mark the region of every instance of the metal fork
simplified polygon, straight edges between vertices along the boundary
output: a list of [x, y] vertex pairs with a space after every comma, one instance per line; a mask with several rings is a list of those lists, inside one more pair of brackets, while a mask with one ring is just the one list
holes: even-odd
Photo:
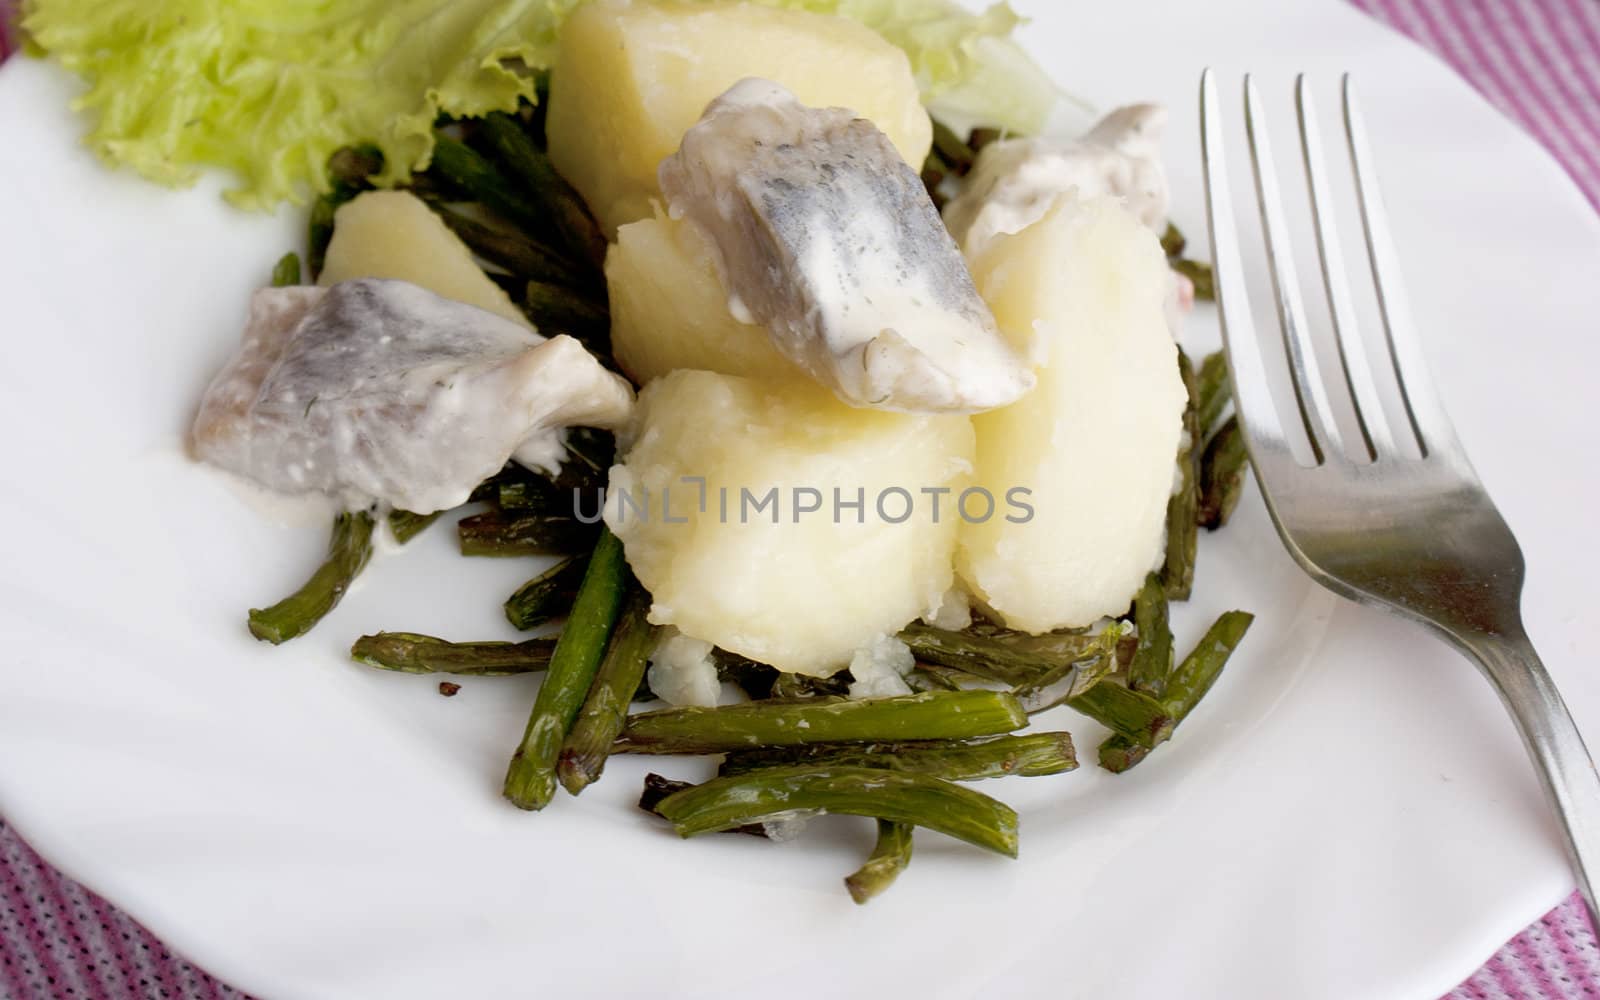
[[[1342, 377], [1355, 411], [1357, 459], [1350, 458], [1338, 431], [1314, 350], [1293, 260], [1259, 94], [1249, 76], [1244, 77], [1244, 113], [1265, 247], [1295, 402], [1294, 412], [1278, 413], [1250, 309], [1223, 148], [1223, 123], [1214, 73], [1207, 69], [1201, 80], [1202, 149], [1218, 300], [1238, 419], [1271, 517], [1291, 555], [1314, 580], [1346, 598], [1394, 612], [1429, 626], [1479, 665], [1508, 708], [1564, 827], [1567, 850], [1592, 917], [1596, 912], [1591, 876], [1600, 874], [1600, 778], [1570, 714], [1527, 637], [1519, 612], [1525, 561], [1512, 532], [1482, 487], [1432, 386], [1411, 319], [1360, 113], [1348, 74], [1342, 79], [1344, 122], [1373, 285], [1405, 419], [1390, 429], [1359, 334], [1312, 103], [1304, 76], [1296, 80], [1296, 106], [1317, 247]], [[1302, 427], [1315, 456], [1309, 468], [1293, 457], [1284, 422]], [[1398, 443], [1408, 437], [1421, 455], [1415, 458]]]

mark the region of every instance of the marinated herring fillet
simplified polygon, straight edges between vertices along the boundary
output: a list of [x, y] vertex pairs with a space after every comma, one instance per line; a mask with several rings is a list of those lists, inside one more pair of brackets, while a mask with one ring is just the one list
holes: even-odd
[[1033, 387], [1034, 377], [1000, 332], [915, 172], [906, 165], [882, 131], [845, 108], [807, 108], [779, 84], [753, 78], [741, 81], [714, 101], [658, 174], [671, 215], [689, 219], [709, 235], [715, 261], [735, 318], [764, 326], [779, 350], [852, 405], [910, 412], [976, 412], [1012, 403]]
[[423, 514], [456, 506], [514, 456], [524, 464], [552, 469], [563, 457], [562, 428], [573, 425], [619, 427], [631, 413], [631, 391], [569, 336], [547, 339], [508, 320], [397, 280], [359, 279], [326, 288], [295, 287], [257, 290], [239, 350], [208, 387], [192, 430], [196, 457], [285, 494], [326, 493], [354, 510], [378, 501]]

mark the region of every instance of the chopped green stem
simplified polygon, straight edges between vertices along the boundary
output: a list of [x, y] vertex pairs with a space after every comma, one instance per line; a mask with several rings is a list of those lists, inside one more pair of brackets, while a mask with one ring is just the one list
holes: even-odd
[[524, 310], [539, 328], [552, 327], [562, 330], [581, 331], [589, 337], [578, 337], [587, 341], [600, 331], [609, 329], [609, 312], [603, 303], [598, 303], [562, 285], [531, 279], [525, 285], [523, 299]]
[[933, 147], [942, 159], [957, 176], [964, 176], [972, 167], [975, 156], [974, 150], [966, 141], [937, 119], [932, 119]]
[[336, 187], [358, 190], [370, 187], [372, 176], [382, 171], [385, 162], [382, 150], [370, 144], [340, 147], [331, 155], [327, 165], [330, 182]]
[[1172, 268], [1189, 279], [1194, 287], [1195, 299], [1202, 301], [1215, 301], [1214, 277], [1211, 266], [1203, 262], [1181, 258], [1171, 262]]
[[569, 612], [587, 567], [588, 557], [580, 555], [566, 558], [523, 585], [505, 602], [504, 609], [507, 618], [514, 627], [520, 630], [532, 629]]
[[1218, 431], [1206, 448], [1201, 460], [1200, 499], [1196, 514], [1197, 524], [1213, 531], [1225, 524], [1236, 507], [1243, 490], [1245, 470], [1248, 466], [1248, 456], [1241, 429], [1236, 417], [1231, 417]]
[[481, 222], [436, 201], [431, 206], [451, 230], [478, 256], [505, 269], [523, 280], [537, 279], [575, 289], [593, 286], [593, 279], [584, 277], [557, 251], [521, 233]]
[[954, 668], [976, 676], [1012, 685], [1031, 683], [1061, 666], [1095, 655], [1101, 651], [1102, 643], [1097, 637], [1079, 633], [1051, 633], [1039, 636], [1008, 634], [1003, 637], [951, 631], [915, 622], [900, 631], [899, 638], [907, 644], [918, 661]]
[[348, 195], [335, 191], [318, 196], [313, 203], [309, 214], [306, 261], [307, 275], [313, 282], [319, 277], [324, 265], [327, 248], [332, 239], [336, 212], [339, 206], [348, 199]]
[[1100, 744], [1098, 751], [1098, 758], [1101, 767], [1115, 773], [1121, 773], [1140, 763], [1150, 752], [1150, 748], [1118, 734], [1113, 734]]
[[[1196, 647], [1172, 672], [1162, 704], [1174, 728], [1187, 717], [1218, 678], [1227, 661], [1251, 625], [1254, 617], [1247, 612], [1229, 611], [1216, 620]], [[1099, 762], [1104, 769], [1119, 773], [1138, 765], [1159, 741], [1143, 741], [1118, 732], [1099, 746]]]
[[798, 766], [768, 768], [743, 775], [720, 777], [670, 795], [657, 804], [657, 812], [672, 822], [681, 836], [688, 837], [770, 819], [786, 814], [815, 811], [868, 816], [928, 828], [1013, 858], [1017, 852], [1017, 815], [1008, 806], [971, 789], [936, 778], [872, 768]]
[[1078, 659], [1061, 662], [1029, 682], [1013, 689], [1029, 715], [1047, 710], [1083, 694], [1099, 683], [1106, 675], [1118, 670], [1133, 654], [1137, 642], [1131, 638], [1133, 630], [1120, 622], [1112, 622], [1099, 634], [1080, 637], [1092, 643]]
[[279, 288], [301, 285], [301, 265], [299, 255], [291, 251], [283, 255], [276, 263], [272, 271], [271, 278], [272, 287]]
[[[1175, 724], [1171, 710], [1160, 701], [1122, 686], [1115, 678], [1104, 678], [1081, 694], [1066, 700], [1069, 706], [1136, 742], [1152, 747], [1169, 738]], [[1176, 671], [1169, 683], [1169, 692], [1176, 678]]]
[[1207, 438], [1216, 430], [1222, 414], [1231, 400], [1231, 387], [1225, 352], [1217, 351], [1207, 355], [1203, 360], [1196, 375], [1198, 423], [1202, 441]]
[[1177, 353], [1180, 372], [1187, 391], [1187, 401], [1183, 416], [1186, 441], [1177, 458], [1180, 479], [1178, 488], [1170, 498], [1166, 515], [1167, 547], [1161, 574], [1168, 598], [1172, 600], [1186, 600], [1192, 591], [1197, 549], [1198, 527], [1195, 521], [1198, 498], [1198, 457], [1200, 446], [1195, 372], [1187, 355], [1180, 349]]
[[1167, 680], [1173, 666], [1173, 637], [1169, 622], [1169, 608], [1164, 588], [1157, 574], [1150, 574], [1134, 600], [1133, 615], [1137, 633], [1137, 645], [1128, 669], [1128, 680], [1130, 688], [1160, 698], [1164, 692]]
[[838, 674], [824, 678], [778, 671], [769, 690], [768, 699], [795, 700], [842, 697], [847, 694], [849, 685], [845, 677]]
[[605, 238], [575, 190], [556, 170], [544, 152], [515, 119], [503, 113], [495, 112], [481, 120], [480, 134], [487, 142], [502, 165], [530, 191], [542, 215], [562, 238], [568, 249], [598, 274], [603, 267], [606, 250]]
[[452, 642], [426, 635], [400, 632], [383, 632], [359, 637], [350, 650], [355, 661], [383, 669], [416, 674], [442, 673], [484, 676], [504, 676], [538, 671], [547, 669], [556, 639], [538, 638], [515, 643], [502, 641]]
[[1175, 669], [1170, 677], [1164, 703], [1175, 722], [1181, 722], [1193, 709], [1213, 684], [1253, 622], [1253, 614], [1235, 610], [1223, 613], [1211, 626], [1196, 646]]
[[552, 654], [548, 672], [540, 688], [521, 743], [511, 760], [504, 784], [504, 795], [522, 809], [542, 809], [553, 797], [557, 781], [556, 768], [560, 749], [589, 691], [604, 656], [629, 578], [620, 541], [608, 531], [601, 534], [578, 592], [571, 613]]
[[519, 513], [534, 512], [548, 516], [555, 515], [570, 517], [574, 511], [570, 495], [563, 496], [548, 480], [531, 478], [503, 482], [496, 485], [495, 502], [503, 509]]
[[964, 672], [950, 668], [932, 664], [918, 664], [906, 678], [909, 686], [915, 691], [960, 690], [965, 686], [964, 682], [974, 679]]
[[876, 843], [870, 856], [856, 872], [845, 878], [845, 884], [853, 900], [858, 904], [864, 904], [888, 888], [909, 864], [912, 856], [912, 825], [879, 818]]
[[307, 632], [339, 603], [353, 580], [369, 561], [372, 551], [372, 536], [375, 522], [369, 513], [363, 511], [342, 513], [335, 520], [325, 561], [304, 585], [288, 597], [265, 609], [251, 609], [248, 616], [249, 630], [257, 638], [277, 645]]
[[[674, 780], [652, 772], [647, 774], [644, 780], [644, 787], [638, 802], [639, 808], [653, 815], [660, 816], [657, 807], [661, 801], [671, 794], [694, 787], [692, 782]], [[734, 827], [722, 832], [743, 834], [765, 838], [769, 836], [766, 827], [760, 822], [741, 826]]]
[[720, 680], [734, 682], [751, 700], [771, 699], [773, 688], [779, 676], [775, 668], [719, 648], [712, 651]]
[[692, 754], [715, 753], [769, 746], [794, 746], [845, 741], [891, 741], [909, 739], [959, 739], [1010, 732], [1026, 725], [1026, 712], [1011, 693], [980, 690], [935, 692], [860, 701], [755, 702], [712, 708], [672, 708], [631, 716], [616, 749], [623, 752], [659, 754]]
[[1176, 225], [1169, 220], [1160, 238], [1161, 247], [1168, 258], [1179, 257], [1186, 245], [1186, 238]]
[[819, 765], [881, 768], [929, 775], [956, 782], [1010, 776], [1044, 776], [1072, 770], [1078, 765], [1069, 732], [1050, 732], [998, 736], [969, 740], [912, 740], [895, 742], [824, 744], [801, 747], [741, 751], [728, 754], [718, 771], [720, 775], [736, 774], [774, 765]]
[[483, 204], [509, 221], [536, 231], [543, 228], [543, 216], [536, 205], [487, 159], [460, 141], [436, 131], [430, 171], [445, 182], [447, 187]]
[[500, 557], [578, 553], [590, 544], [597, 534], [598, 525], [583, 523], [573, 518], [547, 517], [533, 514], [519, 515], [497, 510], [493, 510], [463, 518], [458, 524], [459, 545], [462, 555]]
[[390, 533], [398, 544], [406, 544], [441, 517], [444, 511], [437, 511], [425, 515], [397, 509], [390, 512], [388, 519]]
[[1003, 130], [993, 127], [982, 126], [971, 129], [967, 141], [968, 146], [976, 153], [991, 143], [1004, 137]]
[[633, 696], [644, 677], [649, 657], [657, 639], [657, 629], [647, 621], [651, 597], [635, 584], [630, 590], [584, 704], [564, 742], [558, 759], [557, 772], [562, 785], [574, 795], [599, 778], [613, 743], [624, 727]]

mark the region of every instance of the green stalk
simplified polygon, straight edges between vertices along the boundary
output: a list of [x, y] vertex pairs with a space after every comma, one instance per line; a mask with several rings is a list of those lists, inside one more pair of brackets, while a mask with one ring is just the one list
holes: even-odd
[[[1212, 625], [1196, 647], [1174, 670], [1170, 677], [1162, 704], [1174, 728], [1185, 719], [1214, 684], [1229, 658], [1250, 627], [1254, 617], [1247, 612], [1229, 611], [1220, 616]], [[1119, 733], [1103, 742], [1098, 750], [1101, 766], [1116, 773], [1125, 771], [1143, 761], [1158, 741], [1141, 741]]]
[[1198, 502], [1198, 456], [1201, 447], [1197, 406], [1197, 389], [1194, 369], [1187, 355], [1179, 348], [1178, 355], [1179, 369], [1187, 391], [1187, 401], [1183, 416], [1183, 422], [1187, 443], [1177, 457], [1180, 476], [1179, 487], [1169, 501], [1166, 518], [1167, 548], [1161, 574], [1167, 597], [1173, 600], [1187, 600], [1192, 590], [1197, 550], [1198, 527], [1195, 521]]
[[1120, 669], [1124, 662], [1131, 659], [1137, 642], [1131, 638], [1133, 630], [1121, 622], [1111, 622], [1100, 634], [1079, 636], [1090, 644], [1078, 660], [1062, 662], [1028, 683], [1016, 687], [1012, 690], [1030, 715], [1044, 711], [1083, 695], [1100, 683], [1105, 676]]
[[519, 515], [493, 510], [463, 518], [458, 524], [458, 535], [461, 554], [467, 556], [505, 557], [575, 553], [581, 551], [595, 538], [599, 526], [583, 523], [572, 518], [547, 517], [538, 515]]
[[603, 269], [606, 250], [606, 240], [577, 193], [555, 169], [546, 155], [516, 120], [503, 113], [495, 112], [484, 117], [480, 124], [480, 133], [503, 166], [530, 191], [542, 215], [559, 234], [569, 250], [597, 274]]
[[353, 580], [367, 564], [371, 556], [374, 521], [370, 514], [363, 511], [342, 513], [335, 520], [325, 561], [305, 584], [292, 594], [266, 609], [250, 609], [248, 616], [249, 629], [256, 638], [278, 645], [307, 632], [339, 603]]
[[520, 809], [543, 809], [555, 794], [557, 760], [563, 742], [585, 700], [604, 655], [622, 600], [628, 577], [621, 542], [608, 531], [603, 531], [594, 551], [567, 622], [552, 654], [549, 669], [537, 696], [521, 743], [512, 758], [504, 784], [504, 795]]
[[1121, 773], [1137, 765], [1151, 752], [1149, 748], [1120, 735], [1114, 734], [1101, 743], [1098, 749], [1098, 758], [1101, 767], [1114, 773]]
[[1212, 531], [1225, 525], [1236, 507], [1242, 493], [1249, 460], [1241, 429], [1236, 417], [1231, 417], [1218, 431], [1206, 448], [1201, 460], [1200, 499], [1196, 514], [1197, 524]]
[[963, 176], [971, 169], [976, 154], [967, 141], [937, 119], [932, 119], [932, 145], [942, 159], [957, 176]]
[[912, 835], [913, 827], [909, 824], [879, 819], [877, 839], [872, 852], [860, 869], [844, 879], [848, 891], [856, 904], [864, 904], [888, 888], [910, 862], [912, 854]]
[[1169, 220], [1160, 238], [1160, 244], [1164, 253], [1169, 259], [1180, 256], [1187, 243], [1186, 236]]
[[[659, 816], [658, 807], [661, 801], [672, 794], [694, 787], [694, 783], [670, 779], [652, 772], [645, 775], [643, 791], [637, 804], [640, 809], [653, 815]], [[759, 823], [733, 827], [723, 832], [736, 833], [760, 837], [765, 839], [769, 837], [766, 827]]]
[[388, 517], [390, 533], [398, 544], [406, 544], [441, 517], [444, 511], [422, 514], [397, 509], [391, 511]]
[[[1171, 710], [1160, 701], [1122, 686], [1111, 677], [1095, 684], [1082, 694], [1067, 700], [1069, 706], [1133, 741], [1152, 748], [1169, 738], [1175, 725]], [[1176, 670], [1167, 690], [1171, 691], [1176, 680]]]
[[927, 775], [953, 781], [966, 781], [1011, 776], [1043, 776], [1074, 770], [1078, 764], [1069, 732], [1050, 732], [998, 736], [969, 740], [912, 740], [896, 742], [827, 744], [791, 748], [748, 750], [728, 754], [719, 769], [719, 775], [737, 774], [777, 765], [873, 767]]
[[504, 608], [507, 619], [518, 630], [529, 630], [569, 612], [588, 564], [588, 556], [579, 555], [566, 558], [523, 585], [505, 602]]
[[1017, 814], [1007, 806], [974, 790], [935, 778], [865, 767], [773, 767], [743, 775], [716, 778], [668, 796], [657, 805], [657, 812], [672, 822], [681, 836], [689, 837], [800, 812], [826, 812], [868, 816], [928, 828], [1010, 857], [1017, 855]]
[[356, 661], [382, 669], [415, 674], [443, 673], [482, 676], [503, 676], [547, 669], [556, 640], [548, 638], [533, 639], [515, 643], [499, 641], [452, 642], [426, 635], [401, 632], [380, 632], [358, 638], [351, 648], [351, 656]]
[[1015, 686], [1035, 681], [1062, 664], [1076, 662], [1099, 652], [1102, 646], [1097, 637], [1079, 633], [1054, 633], [1038, 636], [1009, 634], [1002, 638], [941, 629], [915, 621], [900, 632], [899, 638], [908, 645], [918, 661], [957, 669], [973, 675]]
[[298, 254], [290, 252], [283, 255], [276, 263], [272, 271], [271, 278], [272, 287], [279, 288], [301, 285], [301, 266]]
[[524, 234], [484, 223], [469, 217], [443, 203], [435, 202], [430, 205], [451, 230], [478, 256], [505, 269], [520, 278], [547, 281], [573, 289], [593, 286], [593, 279], [582, 277], [560, 253]]
[[1211, 626], [1197, 645], [1176, 668], [1170, 677], [1164, 703], [1175, 722], [1181, 722], [1194, 708], [1220, 675], [1226, 663], [1252, 624], [1253, 614], [1235, 610], [1223, 613]]
[[658, 630], [648, 622], [650, 595], [635, 584], [626, 600], [587, 697], [561, 749], [557, 766], [558, 777], [568, 792], [575, 795], [600, 777], [613, 743], [624, 727], [633, 696], [644, 677], [649, 656], [655, 645]]
[[1196, 301], [1215, 301], [1215, 289], [1214, 278], [1211, 266], [1204, 262], [1181, 258], [1170, 262], [1172, 268], [1189, 279], [1193, 285]]
[[1005, 692], [971, 690], [952, 692], [933, 692], [862, 701], [756, 702], [710, 708], [685, 707], [648, 712], [631, 717], [615, 749], [619, 752], [658, 754], [706, 754], [773, 746], [790, 746], [847, 741], [893, 741], [909, 739], [960, 739], [1009, 732], [1026, 726], [1026, 714], [1014, 696]]
[[523, 289], [523, 309], [539, 329], [552, 328], [568, 332], [586, 343], [609, 331], [610, 321], [608, 309], [562, 285], [530, 279]]
[[1231, 386], [1225, 353], [1219, 350], [1205, 356], [1196, 375], [1198, 422], [1202, 441], [1208, 438], [1216, 428], [1223, 412], [1231, 399]]
[[1150, 574], [1134, 600], [1133, 615], [1138, 637], [1137, 645], [1128, 669], [1128, 680], [1130, 688], [1159, 698], [1164, 693], [1168, 677], [1173, 667], [1173, 637], [1169, 622], [1169, 607], [1160, 578], [1155, 574]]
[[484, 205], [507, 220], [534, 231], [542, 230], [544, 220], [536, 204], [484, 157], [460, 141], [436, 131], [430, 171], [445, 181], [446, 186]]

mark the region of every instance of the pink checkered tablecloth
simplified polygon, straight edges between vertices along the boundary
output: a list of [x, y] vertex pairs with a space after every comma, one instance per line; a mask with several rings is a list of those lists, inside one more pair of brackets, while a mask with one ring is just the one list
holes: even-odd
[[[1593, 205], [1600, 209], [1600, 0], [1350, 0], [1368, 14], [1404, 32], [1445, 59], [1501, 109], [1546, 145], [1562, 162]], [[0, 1000], [54, 1000], [58, 998], [180, 1000], [243, 996], [174, 953], [130, 917], [52, 869], [0, 819]], [[1576, 894], [1514, 938], [1445, 1000], [1579, 1000], [1600, 998], [1600, 945]], [[0, 0], [0, 61], [17, 46], [6, 25], [15, 0]]]

